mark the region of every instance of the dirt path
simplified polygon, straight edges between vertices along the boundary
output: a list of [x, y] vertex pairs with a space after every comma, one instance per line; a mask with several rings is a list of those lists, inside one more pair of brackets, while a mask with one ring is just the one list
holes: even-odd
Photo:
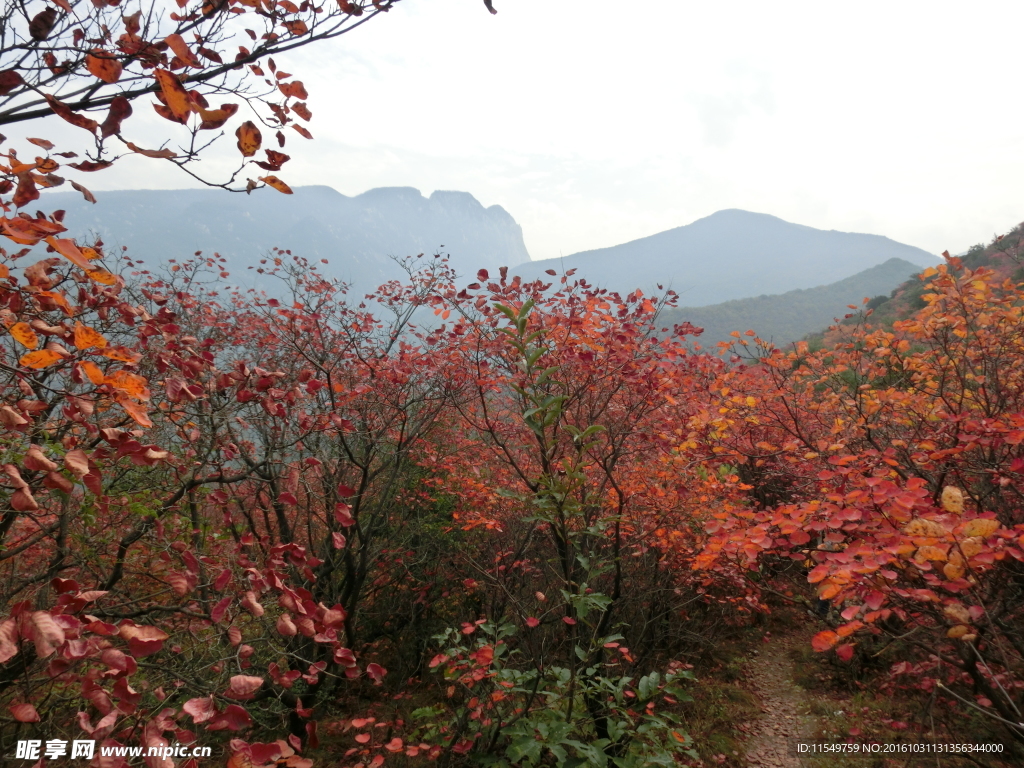
[[778, 636], [766, 634], [767, 641], [757, 651], [745, 668], [747, 675], [746, 685], [759, 699], [763, 714], [761, 718], [741, 725], [740, 729], [747, 734], [747, 765], [763, 768], [803, 768], [813, 762], [801, 760], [790, 753], [791, 743], [798, 739], [809, 741], [814, 734], [817, 719], [808, 713], [809, 694], [792, 681], [794, 664], [789, 651], [799, 644], [810, 642], [803, 634], [792, 633]]

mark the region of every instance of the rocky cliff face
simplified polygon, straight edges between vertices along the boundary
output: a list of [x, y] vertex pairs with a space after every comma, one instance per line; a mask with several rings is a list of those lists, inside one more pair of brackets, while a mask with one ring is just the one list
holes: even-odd
[[500, 206], [483, 207], [470, 193], [439, 191], [427, 198], [414, 188], [379, 188], [351, 198], [325, 186], [298, 187], [290, 197], [271, 190], [261, 190], [248, 196], [216, 190], [129, 190], [98, 193], [95, 206], [84, 201], [75, 193], [53, 193], [47, 197], [47, 205], [67, 209], [74, 236], [100, 235], [108, 246], [128, 246], [132, 254], [151, 264], [189, 257], [197, 250], [226, 256], [233, 280], [249, 284], [259, 281], [247, 267], [255, 264], [276, 246], [315, 261], [326, 258], [329, 265], [320, 265], [325, 273], [353, 283], [362, 291], [402, 274], [391, 258], [445, 252], [458, 273], [471, 275], [481, 268], [493, 269], [530, 260], [519, 224]]

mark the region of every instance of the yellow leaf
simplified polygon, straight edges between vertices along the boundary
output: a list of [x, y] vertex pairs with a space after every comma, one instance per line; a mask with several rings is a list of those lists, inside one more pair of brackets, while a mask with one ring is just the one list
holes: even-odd
[[943, 490], [941, 497], [941, 507], [948, 512], [958, 514], [962, 514], [964, 507], [964, 497], [962, 492], [959, 488], [952, 486], [946, 486]]
[[903, 532], [909, 536], [928, 537], [943, 537], [946, 533], [946, 529], [938, 522], [924, 518], [916, 518], [909, 523], [903, 528]]
[[85, 326], [80, 323], [76, 323], [74, 331], [74, 344], [80, 351], [94, 347], [101, 348], [107, 347], [107, 342], [106, 338], [92, 328]]
[[966, 539], [960, 543], [960, 548], [963, 553], [963, 555], [969, 558], [981, 552], [984, 548], [984, 542], [979, 536]]
[[963, 605], [959, 603], [951, 603], [943, 609], [944, 615], [949, 619], [959, 624], [969, 624], [971, 620], [970, 614], [967, 608]]
[[37, 335], [26, 322], [18, 322], [10, 328], [10, 335], [14, 338], [23, 346], [29, 349], [34, 349], [38, 346], [39, 340]]
[[290, 187], [276, 176], [271, 175], [264, 177], [260, 177], [260, 180], [284, 194], [291, 194], [293, 193]]
[[50, 366], [62, 358], [54, 351], [47, 349], [27, 353], [19, 361], [22, 366], [35, 369], [41, 369]]
[[962, 530], [962, 534], [967, 537], [975, 537], [986, 538], [994, 533], [1000, 526], [999, 521], [987, 518], [976, 518], [965, 525]]
[[918, 550], [914, 558], [919, 561], [936, 561], [943, 562], [947, 560], [946, 549], [933, 546], [921, 546]]
[[947, 562], [943, 567], [943, 574], [951, 581], [961, 578], [964, 574], [964, 568], [960, 564], [953, 562]]
[[959, 638], [965, 635], [969, 632], [969, 627], [964, 625], [958, 625], [949, 629], [946, 636], [953, 639]]

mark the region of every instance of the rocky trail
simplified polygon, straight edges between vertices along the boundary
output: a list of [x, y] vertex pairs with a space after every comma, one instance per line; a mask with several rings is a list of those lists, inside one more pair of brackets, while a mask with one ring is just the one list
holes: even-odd
[[748, 765], [760, 768], [804, 768], [820, 761], [802, 760], [792, 753], [793, 743], [798, 740], [809, 741], [815, 736], [817, 718], [809, 713], [810, 694], [793, 682], [794, 663], [790, 652], [800, 644], [807, 644], [810, 638], [801, 633], [791, 633], [776, 635], [765, 634], [766, 642], [755, 653], [745, 668], [747, 688], [758, 697], [763, 715], [759, 718], [739, 726], [746, 735], [747, 750], [746, 755]]

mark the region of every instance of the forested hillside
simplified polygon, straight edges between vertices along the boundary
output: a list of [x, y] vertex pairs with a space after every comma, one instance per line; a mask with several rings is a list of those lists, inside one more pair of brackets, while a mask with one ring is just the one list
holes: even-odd
[[[848, 326], [864, 322], [864, 312], [870, 312], [870, 325], [891, 329], [896, 321], [907, 319], [927, 304], [926, 296], [929, 284], [926, 277], [916, 276], [903, 282], [888, 293], [879, 293], [871, 297], [860, 312], [848, 312], [840, 324]], [[980, 244], [974, 246], [959, 257], [954, 257], [956, 265], [974, 269], [982, 268], [992, 271], [993, 275], [1020, 285], [1024, 280], [1024, 253], [1022, 249], [1022, 237], [1024, 233], [1024, 225], [1020, 225], [1008, 233], [999, 237], [987, 246]], [[804, 338], [813, 345], [820, 344], [826, 337], [833, 338], [838, 329], [826, 330], [820, 328]]]
[[683, 307], [667, 310], [660, 317], [667, 326], [688, 322], [704, 330], [698, 340], [705, 349], [713, 350], [718, 343], [729, 340], [732, 333], [753, 330], [762, 338], [783, 346], [819, 329], [849, 313], [848, 305], [861, 303], [863, 298], [886, 294], [904, 283], [907, 277], [920, 271], [919, 266], [900, 259], [891, 260], [833, 284], [774, 295], [765, 295], [701, 307]]

